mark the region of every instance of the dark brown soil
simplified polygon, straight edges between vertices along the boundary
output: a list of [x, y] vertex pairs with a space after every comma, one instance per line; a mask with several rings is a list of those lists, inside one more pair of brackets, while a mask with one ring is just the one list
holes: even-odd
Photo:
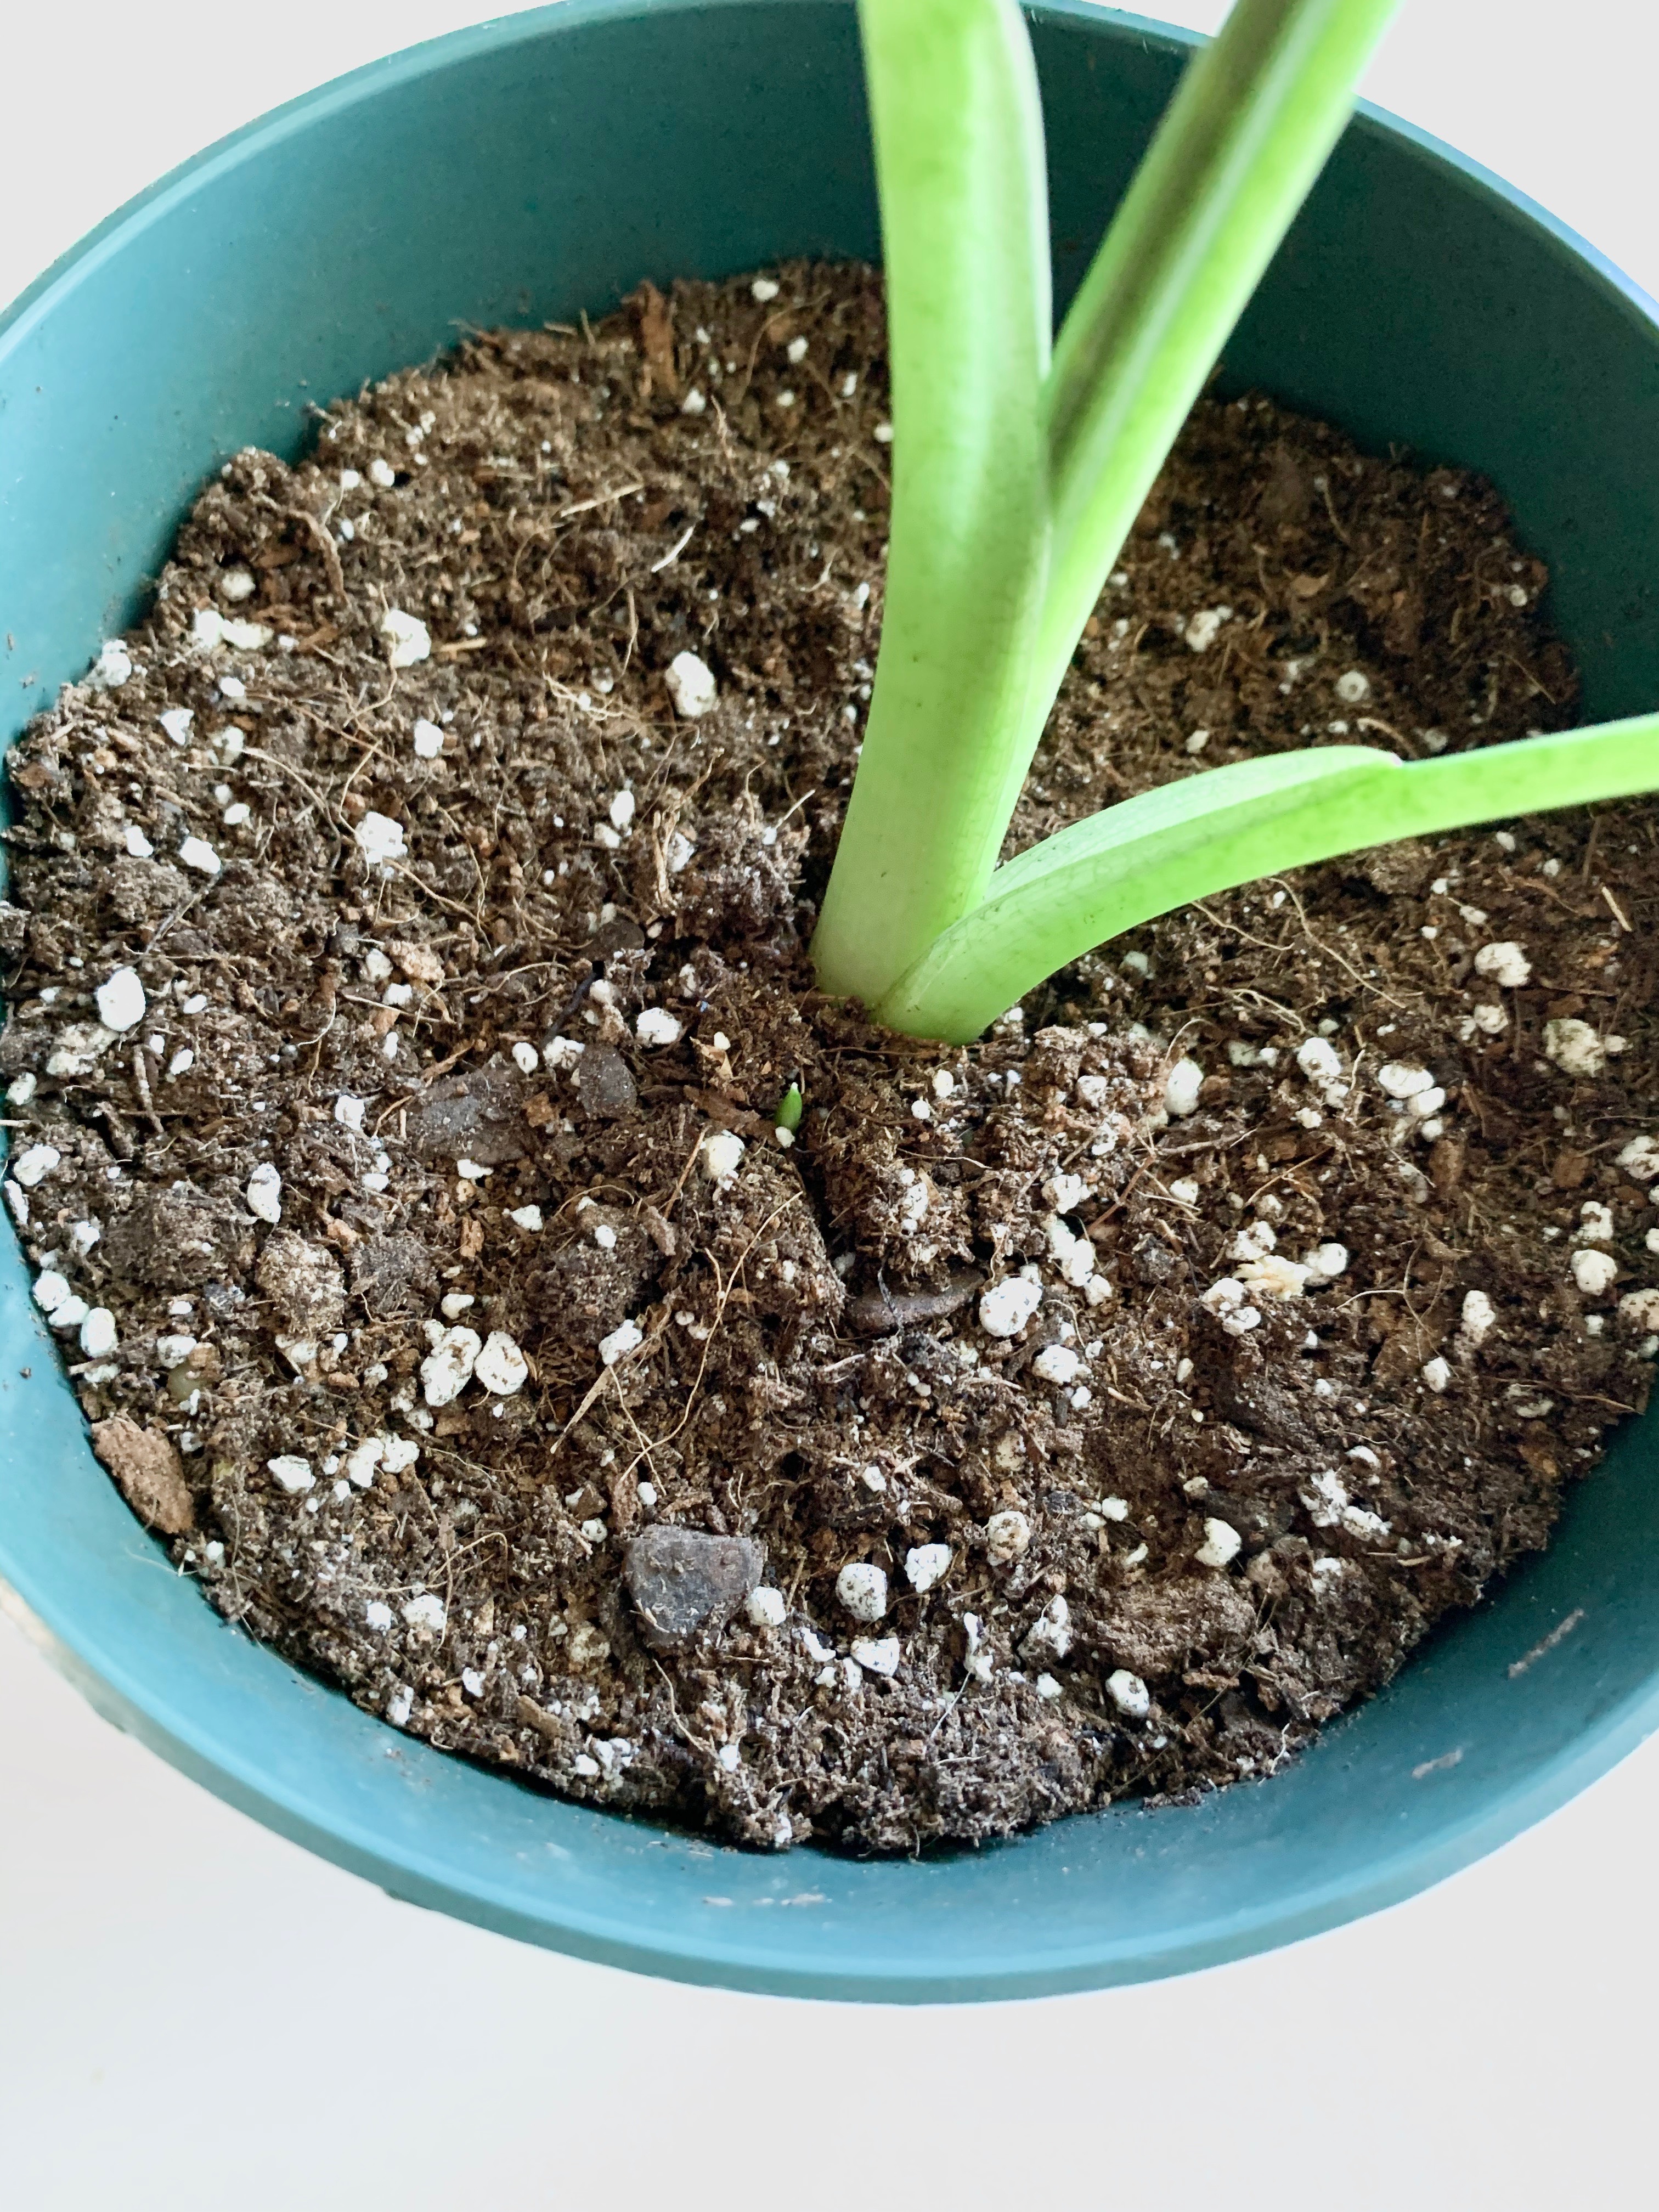
[[[1659, 1238], [1631, 1142], [1655, 1126], [1654, 808], [1632, 805], [1388, 851], [1206, 902], [1081, 962], [965, 1051], [896, 1040], [814, 994], [804, 952], [851, 771], [878, 635], [887, 484], [880, 293], [867, 272], [793, 265], [762, 286], [686, 287], [586, 331], [494, 334], [330, 410], [304, 466], [243, 453], [201, 496], [114, 682], [70, 687], [13, 754], [9, 1198], [37, 1268], [105, 1462], [222, 1612], [417, 1735], [574, 1795], [772, 1848], [807, 1838], [869, 1852], [988, 1837], [1127, 1795], [1168, 1795], [1272, 1772], [1317, 1723], [1387, 1679], [1433, 1622], [1547, 1538], [1564, 1489], [1649, 1388]], [[1129, 791], [1249, 752], [1365, 734], [1409, 755], [1569, 723], [1575, 679], [1497, 496], [1471, 477], [1358, 456], [1338, 434], [1256, 398], [1200, 404], [1083, 642], [1012, 835], [1014, 847]], [[719, 682], [713, 712], [677, 715], [665, 677], [694, 651]], [[394, 667], [386, 610], [427, 625], [430, 656]], [[1012, 1338], [987, 1332], [1012, 1285], [1040, 1304]], [[805, 1103], [792, 1146], [774, 1133], [792, 1085]]]

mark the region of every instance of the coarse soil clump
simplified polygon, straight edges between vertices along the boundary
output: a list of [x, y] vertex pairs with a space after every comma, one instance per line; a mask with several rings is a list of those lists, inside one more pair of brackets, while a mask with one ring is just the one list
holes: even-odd
[[[880, 623], [890, 454], [879, 280], [865, 269], [792, 264], [757, 281], [642, 291], [596, 327], [490, 333], [326, 410], [305, 462], [240, 453], [196, 501], [145, 619], [11, 753], [8, 1199], [105, 1464], [221, 1612], [402, 1729], [572, 1796], [752, 1843], [896, 1853], [1000, 1835], [1068, 1812], [1270, 1775], [1322, 1722], [1389, 1678], [1433, 1623], [1547, 1540], [1566, 1487], [1646, 1395], [1655, 1342], [1655, 807], [1633, 803], [1386, 849], [1204, 902], [1079, 962], [966, 1049], [898, 1039], [816, 993], [805, 954], [864, 722]], [[1540, 604], [1547, 580], [1480, 480], [1358, 453], [1340, 434], [1254, 395], [1199, 404], [1087, 629], [1011, 832], [1010, 850], [1144, 787], [1258, 752], [1357, 739], [1421, 756], [1571, 724], [1575, 673]]]

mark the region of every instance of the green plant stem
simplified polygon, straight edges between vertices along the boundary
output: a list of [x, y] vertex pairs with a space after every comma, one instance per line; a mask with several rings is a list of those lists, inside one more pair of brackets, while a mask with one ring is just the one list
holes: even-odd
[[1065, 319], [1046, 392], [1055, 537], [1019, 781], [1080, 635], [1148, 492], [1216, 359], [1346, 125], [1362, 74], [1400, 0], [1237, 0], [1218, 37], [1194, 58]]
[[1648, 791], [1659, 782], [1659, 715], [1646, 715], [1561, 735], [1545, 736], [1409, 764], [1371, 748], [1341, 746], [1254, 760], [1161, 787], [1059, 832], [998, 870], [983, 903], [943, 933], [875, 1009], [883, 1023], [904, 1033], [966, 1042], [1050, 974], [1121, 932], [1199, 897], [1384, 842]]
[[1346, 120], [1358, 75], [1399, 0], [1237, 0], [1220, 36], [1194, 58], [1066, 319], [1050, 371], [1046, 195], [1040, 109], [1028, 40], [1014, 0], [860, 0], [883, 224], [893, 398], [894, 478], [884, 619], [870, 719], [812, 953], [824, 988], [878, 1003], [930, 943], [983, 896], [1054, 694], [1110, 566], [1204, 378]]
[[1007, 817], [998, 814], [1009, 738], [1023, 727], [1048, 563], [1047, 449], [1041, 390], [1050, 357], [1051, 309], [1045, 172], [1039, 99], [1028, 40], [1014, 0], [861, 0], [860, 13], [882, 213], [892, 386], [893, 487], [884, 631], [862, 753], [812, 952], [825, 989], [874, 1001], [937, 934], [979, 899], [995, 865]]

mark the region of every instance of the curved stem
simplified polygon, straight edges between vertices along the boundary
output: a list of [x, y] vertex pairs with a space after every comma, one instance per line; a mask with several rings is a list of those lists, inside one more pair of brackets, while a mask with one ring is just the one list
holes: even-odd
[[995, 873], [983, 903], [942, 934], [875, 1009], [881, 1022], [906, 1034], [966, 1042], [1046, 977], [1112, 936], [1190, 901], [1261, 878], [1389, 842], [1651, 790], [1659, 785], [1659, 715], [1647, 715], [1560, 735], [1545, 736], [1408, 764], [1383, 751], [1341, 745], [1255, 760], [1167, 784], [1070, 827], [1021, 854]]
[[1023, 728], [1047, 568], [1048, 463], [1041, 392], [1049, 358], [1051, 319], [1045, 164], [1035, 65], [1015, 0], [860, 0], [881, 205], [892, 380], [893, 491], [885, 611], [871, 709], [854, 785], [812, 951], [823, 988], [873, 1002], [934, 937], [981, 896], [1006, 833], [1007, 811], [999, 811], [1008, 747]]

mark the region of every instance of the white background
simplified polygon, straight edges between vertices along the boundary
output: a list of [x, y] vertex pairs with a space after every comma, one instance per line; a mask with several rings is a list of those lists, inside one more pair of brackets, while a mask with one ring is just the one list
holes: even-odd
[[[1653, 2204], [1659, 1741], [1531, 1836], [1422, 1899], [1291, 1951], [1174, 1984], [1030, 2005], [926, 2014], [817, 2007], [688, 1990], [560, 1960], [400, 1906], [234, 1815], [100, 1723], [0, 1621], [0, 2197], [20, 2212], [174, 2212], [544, 2205], [783, 2208], [1106, 2205], [1149, 2212], [1371, 2212]], [[0, 171], [0, 301], [163, 169], [282, 100], [380, 54], [488, 15], [458, 0], [288, 0], [278, 9], [176, 0], [118, 8], [64, 0], [5, 21]], [[1657, 291], [1652, 121], [1659, 26], [1650, 0], [1410, 0], [1367, 90], [1523, 186]], [[1178, 21], [1212, 29], [1224, 5], [1166, 7]]]

